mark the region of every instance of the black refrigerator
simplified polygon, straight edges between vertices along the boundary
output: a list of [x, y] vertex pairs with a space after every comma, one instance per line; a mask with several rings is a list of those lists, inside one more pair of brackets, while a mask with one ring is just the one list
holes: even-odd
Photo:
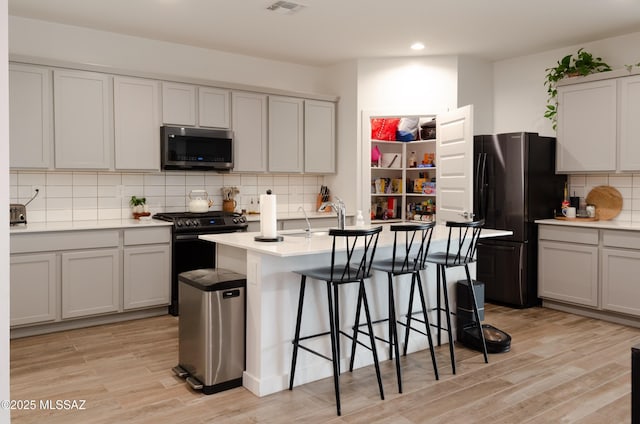
[[538, 219], [552, 218], [555, 209], [559, 209], [563, 198], [566, 175], [555, 175], [555, 138], [540, 136], [536, 133], [521, 132], [492, 135], [474, 136], [474, 219], [485, 219], [485, 228], [511, 230], [513, 235], [479, 241], [477, 251], [477, 280], [485, 284], [485, 299], [496, 303], [520, 308], [529, 307], [539, 304], [537, 293], [537, 225], [533, 222]]

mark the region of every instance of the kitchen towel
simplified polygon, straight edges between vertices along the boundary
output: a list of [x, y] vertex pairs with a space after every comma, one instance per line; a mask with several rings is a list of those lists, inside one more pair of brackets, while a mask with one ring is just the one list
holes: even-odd
[[260, 227], [262, 238], [271, 238], [275, 239], [277, 236], [276, 204], [276, 195], [271, 194], [271, 190], [267, 190], [267, 194], [260, 195]]

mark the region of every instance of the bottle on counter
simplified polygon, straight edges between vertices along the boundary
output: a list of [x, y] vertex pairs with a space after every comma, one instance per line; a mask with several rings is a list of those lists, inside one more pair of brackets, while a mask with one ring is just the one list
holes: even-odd
[[361, 210], [357, 210], [356, 221], [356, 227], [364, 227], [365, 223], [364, 224], [364, 219]]
[[408, 166], [411, 168], [415, 168], [417, 166], [416, 153], [417, 152], [413, 151], [410, 154], [409, 158], [409, 162]]

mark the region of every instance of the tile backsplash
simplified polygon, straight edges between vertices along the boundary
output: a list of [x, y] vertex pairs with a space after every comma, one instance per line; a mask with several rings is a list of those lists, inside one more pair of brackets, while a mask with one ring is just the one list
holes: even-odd
[[572, 197], [574, 194], [584, 199], [589, 193], [592, 188], [601, 185], [608, 185], [616, 188], [621, 194], [623, 198], [622, 212], [612, 220], [617, 221], [640, 224], [640, 174], [575, 174], [569, 175], [568, 184], [569, 192]]
[[278, 212], [296, 212], [301, 205], [307, 211], [315, 210], [316, 196], [324, 182], [324, 176], [280, 174], [222, 174], [206, 172], [188, 172], [178, 171], [151, 173], [28, 171], [10, 171], [10, 203], [26, 203], [39, 188], [39, 194], [27, 207], [28, 222], [47, 222], [131, 218], [129, 203], [131, 196], [146, 197], [150, 212], [182, 212], [188, 209], [188, 194], [193, 189], [205, 189], [214, 203], [211, 210], [222, 210], [222, 186], [236, 186], [240, 192], [236, 196], [237, 210], [259, 210], [258, 200], [260, 195], [270, 189], [277, 194]]

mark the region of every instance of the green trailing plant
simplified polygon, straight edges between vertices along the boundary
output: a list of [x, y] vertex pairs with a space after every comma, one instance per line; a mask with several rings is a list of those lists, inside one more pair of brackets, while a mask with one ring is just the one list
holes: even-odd
[[596, 57], [580, 48], [575, 55], [571, 54], [565, 56], [557, 62], [556, 66], [546, 69], [545, 84], [547, 88], [548, 98], [548, 102], [544, 116], [552, 121], [554, 130], [556, 129], [557, 121], [557, 83], [564, 78], [574, 76], [584, 76], [595, 73], [611, 71], [611, 67], [606, 63], [600, 57]]
[[640, 67], [640, 62], [639, 62], [635, 64], [629, 64], [631, 65], [625, 64], [624, 66], [627, 71], [630, 72], [632, 71], [633, 67]]

